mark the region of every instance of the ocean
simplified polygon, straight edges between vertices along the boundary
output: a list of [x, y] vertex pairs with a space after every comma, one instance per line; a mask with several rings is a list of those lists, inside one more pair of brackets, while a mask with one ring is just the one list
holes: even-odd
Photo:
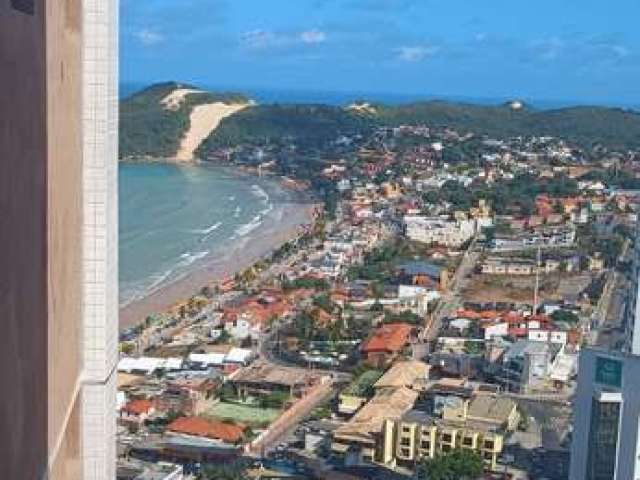
[[124, 164], [119, 166], [119, 205], [120, 305], [124, 306], [186, 276], [206, 257], [223, 258], [230, 250], [238, 248], [259, 230], [264, 221], [273, 222], [279, 205], [290, 200], [290, 193], [283, 190], [273, 181], [250, 176], [239, 175], [224, 167], [192, 165], [184, 166], [165, 164]]

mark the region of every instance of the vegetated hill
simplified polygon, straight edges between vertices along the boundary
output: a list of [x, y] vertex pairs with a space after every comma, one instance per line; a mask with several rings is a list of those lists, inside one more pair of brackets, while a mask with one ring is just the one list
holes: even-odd
[[[204, 159], [211, 150], [243, 144], [263, 145], [270, 144], [294, 144], [300, 149], [321, 147], [343, 135], [350, 136], [365, 134], [377, 126], [395, 126], [403, 124], [421, 124], [434, 127], [450, 127], [461, 132], [471, 132], [501, 138], [516, 136], [545, 135], [560, 137], [587, 148], [597, 144], [616, 149], [640, 148], [640, 113], [620, 109], [600, 107], [576, 107], [551, 110], [537, 110], [525, 105], [517, 109], [508, 104], [491, 106], [441, 101], [428, 101], [395, 106], [366, 103], [367, 108], [342, 108], [337, 106], [302, 104], [273, 104], [253, 106], [223, 119], [217, 129], [200, 145], [197, 154]], [[164, 98], [177, 89], [191, 89], [195, 87], [172, 82], [152, 86], [123, 100], [121, 106], [120, 156], [125, 158], [138, 156], [167, 157], [175, 155], [182, 138], [189, 127], [189, 114], [195, 105], [220, 101], [226, 103], [243, 103], [249, 100], [240, 94], [188, 93], [176, 108], [170, 109], [161, 103]]]
[[176, 154], [182, 138], [189, 127], [190, 122], [189, 117], [194, 106], [202, 104], [219, 102], [226, 103], [245, 103], [249, 100], [243, 95], [228, 93], [219, 94], [202, 91], [186, 94], [176, 108], [169, 108], [161, 101], [178, 89], [199, 90], [195, 87], [174, 82], [168, 82], [151, 86], [122, 100], [120, 106], [120, 141], [119, 150], [121, 158], [142, 157], [152, 157], [157, 158], [170, 157]]
[[354, 135], [365, 133], [374, 124], [371, 120], [345, 110], [337, 106], [302, 104], [289, 105], [279, 104], [261, 105], [246, 109], [223, 120], [218, 128], [201, 146], [200, 152], [204, 153], [211, 148], [232, 146], [240, 144], [252, 144], [256, 145], [294, 143], [298, 145], [315, 147], [337, 139], [342, 135]]
[[396, 106], [376, 106], [379, 122], [389, 126], [404, 124], [422, 124], [441, 127], [447, 126], [457, 130], [485, 134], [501, 138], [522, 135], [546, 135], [560, 137], [585, 147], [601, 144], [611, 148], [627, 148], [640, 146], [640, 113], [616, 108], [596, 107], [575, 107], [550, 110], [537, 110], [526, 107], [521, 109], [513, 109], [508, 105], [490, 106], [433, 101]]

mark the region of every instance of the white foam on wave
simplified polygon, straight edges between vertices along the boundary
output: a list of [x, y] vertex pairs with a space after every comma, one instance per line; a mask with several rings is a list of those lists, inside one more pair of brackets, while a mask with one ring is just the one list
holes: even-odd
[[207, 256], [211, 252], [207, 251], [193, 252], [186, 252], [180, 255], [180, 261], [178, 262], [172, 267], [151, 277], [153, 281], [146, 289], [146, 294], [152, 293], [159, 289], [169, 279], [173, 276], [175, 277], [174, 281], [179, 279], [187, 273], [185, 272], [178, 276], [174, 275], [180, 270], [185, 269], [197, 261]]
[[240, 206], [236, 206], [236, 208], [234, 214], [234, 218], [238, 218], [239, 217], [241, 212], [242, 212], [242, 208]]
[[260, 185], [253, 184], [251, 188], [253, 195], [259, 198], [261, 198], [266, 206], [269, 202], [270, 198], [266, 191], [259, 186]]
[[207, 235], [218, 229], [222, 224], [222, 222], [218, 222], [206, 228], [202, 229], [195, 229], [191, 231], [195, 233]]
[[262, 215], [256, 215], [250, 222], [239, 227], [235, 230], [235, 234], [232, 238], [242, 237], [246, 236], [257, 228], [262, 224]]

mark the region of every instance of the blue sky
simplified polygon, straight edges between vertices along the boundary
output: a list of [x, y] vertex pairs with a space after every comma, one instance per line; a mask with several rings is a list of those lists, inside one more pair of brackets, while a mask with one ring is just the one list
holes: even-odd
[[238, 90], [257, 88], [460, 96], [486, 98], [566, 99], [584, 102], [640, 104], [640, 1], [634, 0], [121, 0], [121, 75], [123, 82], [150, 83], [167, 79]]

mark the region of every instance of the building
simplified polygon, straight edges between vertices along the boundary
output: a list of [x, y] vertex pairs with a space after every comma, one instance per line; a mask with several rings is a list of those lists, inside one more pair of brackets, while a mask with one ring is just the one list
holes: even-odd
[[115, 440], [116, 420], [115, 367], [117, 360], [118, 303], [117, 296], [117, 139], [118, 114], [117, 33], [117, 0], [56, 1], [52, 0], [13, 0], [0, 2], [0, 168], [0, 243], [4, 252], [0, 259], [0, 305], [2, 309], [3, 334], [0, 343], [0, 380], [9, 387], [0, 398], [0, 433], [6, 440], [0, 453], [0, 479], [115, 479]]
[[398, 356], [409, 343], [413, 328], [411, 325], [404, 323], [389, 323], [381, 326], [366, 340], [361, 344], [361, 351], [367, 362], [372, 365], [377, 366], [382, 366], [390, 362]]
[[576, 237], [576, 233], [575, 228], [571, 225], [566, 226], [548, 227], [533, 230], [518, 234], [500, 235], [496, 235], [490, 243], [490, 249], [494, 252], [503, 252], [523, 250], [539, 248], [567, 248], [574, 245]]
[[215, 420], [209, 420], [199, 417], [182, 417], [175, 420], [167, 426], [167, 431], [171, 434], [205, 438], [207, 439], [232, 445], [236, 445], [243, 441], [245, 436], [246, 426], [238, 424], [233, 424]]
[[554, 365], [559, 358], [564, 345], [548, 342], [525, 340], [519, 340], [508, 348], [502, 359], [502, 373], [500, 378], [507, 390], [519, 392], [528, 392], [534, 390], [543, 390], [547, 388], [550, 381]]
[[285, 393], [292, 397], [301, 397], [311, 388], [319, 383], [321, 377], [311, 371], [300, 368], [279, 366], [260, 361], [258, 361], [235, 372], [228, 379], [235, 389], [239, 397], [244, 398], [248, 396], [263, 396], [275, 393]]
[[470, 421], [459, 422], [436, 419], [423, 412], [416, 410], [411, 410], [397, 420], [386, 420], [383, 429], [382, 451], [381, 456], [389, 466], [401, 466], [407, 468], [412, 468], [421, 460], [425, 458], [433, 458], [440, 454], [459, 448], [474, 450], [481, 455], [488, 469], [492, 470], [496, 469], [498, 457], [502, 451], [504, 443], [504, 434], [498, 430], [494, 430], [491, 425]]
[[166, 388], [154, 401], [155, 408], [159, 411], [164, 412], [181, 412], [187, 415], [197, 415], [203, 413], [209, 405], [207, 401], [216, 389], [220, 382], [212, 378], [202, 377], [204, 378], [186, 379], [179, 379], [168, 382]]
[[574, 404], [574, 421], [571, 451], [570, 480], [625, 479], [636, 479], [640, 474], [640, 433], [638, 429], [638, 419], [640, 415], [640, 356], [589, 349], [583, 349], [580, 354], [578, 384]]
[[436, 217], [410, 216], [406, 216], [404, 220], [406, 231], [406, 236], [413, 241], [429, 244], [439, 245], [456, 248], [461, 246], [475, 235], [476, 231], [476, 224], [475, 220], [460, 220], [452, 221]]
[[384, 456], [384, 449], [380, 449], [380, 440], [385, 419], [394, 420], [400, 418], [403, 414], [412, 409], [418, 395], [417, 391], [404, 387], [395, 389], [391, 388], [382, 389], [346, 423], [338, 428], [334, 433], [331, 447], [333, 452], [343, 456], [346, 465], [354, 465], [376, 463], [388, 463], [392, 459]]
[[[638, 301], [640, 296], [640, 242], [635, 242], [633, 254], [633, 269], [629, 276], [631, 281], [628, 291], [624, 323], [626, 328], [625, 343], [624, 350], [635, 355], [640, 355], [640, 302]], [[636, 225], [636, 239], [640, 231], [640, 219]]]

